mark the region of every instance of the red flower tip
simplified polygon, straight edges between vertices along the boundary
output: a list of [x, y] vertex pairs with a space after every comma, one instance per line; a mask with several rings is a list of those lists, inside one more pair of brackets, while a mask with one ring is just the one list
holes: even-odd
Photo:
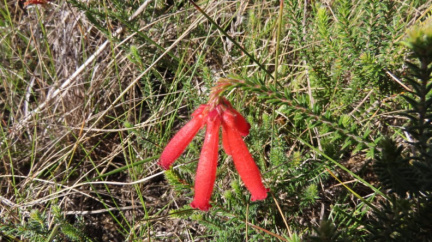
[[265, 200], [267, 196], [267, 192], [268, 192], [271, 190], [267, 188], [266, 187], [265, 192], [263, 192], [261, 191], [260, 193], [252, 195], [251, 200], [252, 201], [254, 201]]
[[184, 127], [179, 130], [177, 134], [173, 137], [163, 151], [160, 157], [159, 161], [159, 165], [164, 169], [168, 169], [173, 164], [176, 159], [178, 159], [200, 129], [201, 129], [205, 122], [205, 118], [203, 114], [205, 108], [201, 107], [206, 105], [202, 105], [195, 111], [193, 115], [194, 115], [193, 119], [188, 122]]
[[189, 205], [193, 208], [200, 209], [198, 210], [204, 211], [208, 211], [211, 207], [211, 205], [207, 202], [208, 203], [198, 204], [199, 203], [195, 200]]
[[193, 117], [200, 115], [205, 115], [207, 111], [206, 108], [208, 108], [209, 105], [205, 104], [203, 104], [199, 106], [191, 115]]

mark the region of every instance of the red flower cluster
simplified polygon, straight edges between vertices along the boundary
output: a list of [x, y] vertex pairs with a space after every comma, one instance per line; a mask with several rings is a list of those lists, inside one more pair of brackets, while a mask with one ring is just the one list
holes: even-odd
[[250, 125], [240, 113], [232, 107], [229, 101], [224, 98], [214, 96], [210, 98], [210, 104], [202, 105], [192, 114], [192, 120], [187, 123], [172, 139], [166, 147], [160, 157], [159, 163], [164, 169], [168, 169], [172, 164], [182, 153], [200, 129], [206, 125], [206, 129], [205, 138], [198, 165], [195, 182], [195, 194], [191, 206], [205, 211], [211, 207], [209, 203], [216, 177], [216, 171], [218, 158], [219, 136], [219, 130], [222, 126], [222, 141], [223, 147], [227, 154], [232, 156], [235, 166], [246, 187], [252, 194], [252, 201], [266, 199], [268, 190], [262, 184], [260, 172], [245, 144], [242, 137], [249, 134]]

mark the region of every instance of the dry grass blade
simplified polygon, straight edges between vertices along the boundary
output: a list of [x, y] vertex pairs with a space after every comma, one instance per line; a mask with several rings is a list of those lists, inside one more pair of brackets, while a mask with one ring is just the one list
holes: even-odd
[[[72, 85], [74, 80], [86, 70], [94, 63], [95, 59], [99, 57], [105, 50], [109, 45], [111, 41], [107, 40], [101, 45], [100, 45], [94, 53], [67, 79], [63, 82], [59, 88], [55, 90], [49, 92], [44, 102], [40, 104], [33, 110], [29, 113], [25, 112], [24, 117], [18, 121], [18, 122], [14, 127], [13, 132], [11, 132], [11, 135], [16, 135], [15, 133], [26, 127], [28, 122], [36, 115], [42, 112], [50, 103], [55, 102], [54, 99], [60, 100], [66, 95], [68, 90]], [[133, 13], [129, 20], [132, 20], [145, 10], [149, 3], [150, 4], [152, 0], [147, 0]], [[118, 36], [124, 29], [120, 27], [114, 32], [113, 36], [114, 38]], [[33, 80], [29, 86], [29, 90], [32, 85]], [[25, 99], [28, 100], [28, 97]]]

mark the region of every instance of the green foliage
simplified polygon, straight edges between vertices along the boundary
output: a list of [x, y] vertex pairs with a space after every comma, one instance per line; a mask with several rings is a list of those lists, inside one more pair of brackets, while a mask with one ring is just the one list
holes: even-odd
[[420, 203], [412, 199], [405, 199], [394, 196], [393, 195], [389, 201], [380, 201], [381, 209], [379, 212], [375, 212], [373, 218], [368, 225], [368, 229], [370, 234], [368, 239], [374, 240], [399, 241], [428, 241], [432, 235], [432, 227], [430, 221], [430, 216], [432, 216], [431, 202], [426, 200]]
[[[398, 90], [391, 79], [382, 71], [386, 69], [397, 70], [396, 61], [402, 59], [400, 49], [392, 43], [394, 38], [402, 34], [404, 29], [403, 25], [395, 25], [393, 21], [401, 17], [396, 13], [397, 7], [393, 1], [366, 1], [356, 4], [348, 0], [335, 1], [335, 7], [330, 12], [328, 8], [318, 3], [315, 6], [317, 29], [311, 25], [310, 31], [317, 32], [312, 38], [320, 43], [307, 55], [311, 68], [311, 81], [326, 88], [316, 89], [317, 97], [321, 97], [317, 101], [332, 106], [343, 106], [337, 112], [352, 111], [348, 104], [361, 99], [371, 90], [380, 95]], [[330, 21], [332, 14], [338, 21]]]
[[179, 172], [175, 171], [174, 169], [170, 169], [165, 172], [165, 178], [172, 186], [176, 188], [176, 190], [180, 192], [185, 190], [186, 189], [191, 189], [191, 180], [185, 176], [181, 176]]
[[72, 224], [65, 220], [61, 214], [61, 210], [57, 207], [53, 207], [52, 215], [53, 214], [52, 220], [48, 220], [48, 217], [46, 213], [42, 213], [37, 210], [32, 210], [29, 215], [27, 222], [22, 225], [18, 226], [7, 221], [3, 220], [0, 226], [0, 231], [12, 239], [15, 238], [20, 238], [31, 241], [48, 241], [57, 240], [61, 241], [66, 239], [69, 241], [92, 241], [83, 232], [84, 225], [79, 223]]
[[406, 79], [407, 83], [413, 88], [409, 95], [402, 95], [410, 106], [410, 109], [403, 113], [409, 120], [405, 129], [409, 140], [410, 140], [411, 152], [402, 154], [402, 147], [396, 147], [396, 143], [389, 141], [384, 141], [382, 156], [377, 159], [376, 165], [378, 169], [378, 174], [382, 177], [382, 181], [385, 186], [392, 189], [401, 196], [405, 193], [432, 192], [432, 145], [430, 141], [432, 137], [432, 83], [431, 79], [432, 65], [432, 57], [426, 53], [431, 52], [432, 47], [432, 26], [429, 21], [421, 26], [414, 27], [408, 32], [408, 36], [404, 43], [411, 49], [411, 60], [406, 62], [410, 72]]
[[307, 186], [302, 195], [302, 201], [300, 202], [300, 206], [308, 206], [312, 205], [319, 199], [317, 186], [316, 184], [312, 184], [308, 186]]
[[377, 155], [374, 165], [375, 171], [384, 187], [388, 189], [390, 193], [394, 193], [399, 196], [392, 195], [391, 200], [381, 202], [381, 211], [375, 211], [375, 217], [368, 227], [371, 234], [370, 239], [379, 240], [398, 241], [405, 240], [428, 241], [432, 235], [432, 227], [429, 219], [432, 214], [430, 199], [432, 190], [432, 142], [432, 127], [431, 123], [432, 113], [432, 75], [432, 60], [431, 56], [432, 44], [432, 26], [429, 20], [425, 23], [411, 28], [404, 43], [411, 50], [410, 59], [406, 62], [410, 72], [405, 79], [412, 89], [410, 93], [402, 96], [410, 106], [403, 114], [408, 120], [405, 129], [408, 140], [408, 149], [398, 146], [395, 141], [387, 138], [380, 143], [381, 153]]
[[353, 241], [349, 239], [348, 240], [347, 236], [340, 231], [338, 231], [338, 229], [331, 221], [324, 220], [322, 220], [319, 227], [314, 228], [316, 235], [312, 235], [307, 238], [308, 241], [321, 241], [325, 242], [342, 241]]
[[403, 147], [398, 145], [394, 141], [389, 138], [384, 138], [378, 146], [381, 150], [376, 154], [378, 154], [374, 163], [374, 170], [383, 185], [383, 189], [389, 189], [403, 198], [407, 193], [414, 194], [418, 194], [420, 186], [418, 178], [419, 177], [419, 173], [411, 163], [409, 158], [402, 155]]

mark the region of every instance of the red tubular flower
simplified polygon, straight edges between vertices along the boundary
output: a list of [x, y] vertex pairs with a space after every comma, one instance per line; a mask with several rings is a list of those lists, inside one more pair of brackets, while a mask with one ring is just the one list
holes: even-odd
[[235, 166], [246, 187], [252, 194], [251, 201], [262, 200], [267, 197], [267, 190], [262, 183], [260, 171], [255, 163], [244, 142], [241, 136], [247, 136], [251, 126], [239, 112], [233, 108], [231, 104], [227, 99], [220, 97], [220, 93], [229, 85], [229, 82], [222, 82], [220, 85], [215, 87], [210, 96], [210, 100], [208, 105], [201, 105], [192, 115], [192, 120], [187, 123], [170, 141], [160, 156], [159, 164], [165, 169], [169, 169], [173, 162], [180, 156], [196, 134], [205, 124], [207, 125], [204, 143], [201, 152], [195, 180], [195, 194], [191, 206], [198, 209], [206, 211], [212, 206], [209, 203], [212, 193], [216, 177], [218, 154], [219, 132], [220, 127], [222, 126], [222, 139], [223, 147], [227, 154], [232, 156]]
[[207, 121], [207, 125], [205, 138], [199, 161], [195, 181], [195, 192], [194, 199], [191, 204], [191, 207], [201, 209], [199, 210], [207, 211], [211, 206], [209, 203], [213, 189], [216, 177], [216, 173], [218, 156], [219, 132], [221, 121], [217, 110], [212, 110], [209, 114]]
[[172, 164], [183, 152], [192, 140], [199, 130], [204, 126], [205, 120], [206, 115], [202, 114], [204, 110], [207, 105], [201, 105], [193, 114], [193, 119], [187, 123], [184, 127], [180, 129], [178, 133], [173, 137], [165, 148], [161, 155], [159, 160], [159, 164], [165, 169], [169, 169]]
[[226, 130], [226, 142], [230, 153], [233, 159], [236, 168], [240, 176], [246, 187], [252, 194], [251, 201], [264, 200], [267, 196], [267, 190], [262, 183], [261, 179], [261, 175], [259, 170], [247, 148], [240, 134], [235, 127], [232, 126], [234, 122], [233, 117], [225, 112], [223, 115], [223, 121], [227, 127]]

